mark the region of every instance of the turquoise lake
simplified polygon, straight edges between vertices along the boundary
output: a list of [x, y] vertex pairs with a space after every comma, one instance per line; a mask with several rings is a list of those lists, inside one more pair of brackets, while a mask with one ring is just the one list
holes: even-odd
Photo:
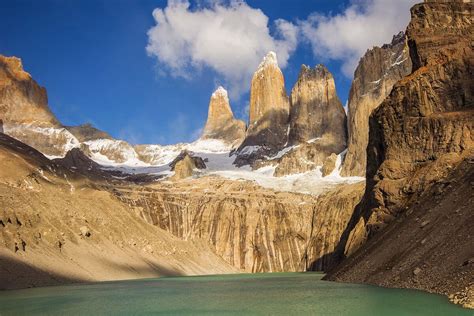
[[59, 286], [0, 292], [0, 315], [104, 315], [139, 315], [152, 314], [175, 315], [194, 315], [198, 314], [219, 315], [225, 314], [242, 315], [374, 315], [441, 315], [474, 315], [474, 311], [465, 309], [450, 303], [446, 297], [410, 290], [389, 289], [365, 285], [348, 284], [322, 281], [322, 273], [276, 273], [274, 274], [248, 274], [184, 277], [173, 277], [124, 281], [107, 282], [91, 284]]

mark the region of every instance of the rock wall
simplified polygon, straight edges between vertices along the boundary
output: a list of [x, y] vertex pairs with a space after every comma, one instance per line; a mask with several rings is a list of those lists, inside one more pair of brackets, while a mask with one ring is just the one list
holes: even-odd
[[[337, 249], [335, 259], [354, 253], [367, 237], [370, 241], [355, 253], [356, 258], [345, 261], [328, 276], [334, 280], [365, 281], [386, 285], [421, 288], [444, 294], [462, 291], [470, 285], [465, 272], [459, 273], [463, 260], [467, 262], [472, 254], [473, 234], [471, 229], [466, 229], [465, 224], [472, 215], [472, 175], [474, 116], [474, 83], [472, 79], [474, 54], [472, 44], [474, 33], [472, 22], [473, 3], [460, 1], [435, 1], [416, 5], [411, 9], [412, 18], [406, 32], [414, 71], [394, 85], [393, 90], [370, 118], [367, 173], [367, 187], [363, 200], [352, 217]], [[421, 258], [424, 246], [418, 235], [412, 232], [409, 247], [402, 241], [403, 231], [395, 228], [399, 226], [412, 227], [417, 225], [430, 231], [429, 237], [439, 240], [430, 247], [429, 257]], [[375, 249], [391, 249], [394, 242], [399, 243], [401, 254], [390, 253], [390, 259], [385, 251], [383, 259], [375, 260]], [[440, 258], [443, 258], [444, 275], [451, 275], [443, 280], [446, 286], [439, 285], [440, 278], [435, 276]], [[422, 270], [426, 277], [421, 285], [417, 279]], [[467, 264], [467, 275], [473, 275], [474, 266]], [[449, 186], [464, 187], [465, 191], [457, 191]], [[383, 276], [395, 275], [393, 279], [383, 281]], [[425, 266], [418, 267], [413, 265], [426, 260]], [[378, 270], [378, 277], [369, 277], [368, 270], [371, 275]], [[368, 269], [357, 269], [356, 265], [363, 265]], [[411, 268], [415, 271], [406, 276], [407, 270]], [[452, 244], [457, 237], [461, 242]], [[443, 251], [450, 254], [444, 258]]]
[[248, 182], [239, 182], [207, 177], [199, 179], [185, 180], [174, 186], [156, 185], [133, 192], [125, 188], [117, 191], [117, 198], [135, 208], [145, 220], [185, 240], [203, 240], [214, 248], [217, 254], [234, 266], [248, 272], [265, 272], [319, 270], [325, 267], [350, 217], [355, 206], [360, 200], [364, 187], [363, 183], [341, 186], [320, 197], [291, 193], [276, 192], [262, 188]]
[[349, 130], [348, 149], [341, 172], [342, 176], [365, 176], [366, 166], [367, 161], [366, 150], [368, 142], [369, 130], [369, 118], [374, 109], [376, 109], [389, 94], [394, 84], [411, 72], [412, 64], [405, 34], [402, 32], [393, 38], [392, 43], [379, 47], [375, 47], [367, 51], [361, 59], [355, 72], [349, 96], [348, 107], [348, 126]]
[[[258, 146], [261, 152], [255, 152], [255, 156], [262, 156], [263, 154], [274, 153], [286, 145], [288, 138], [289, 100], [286, 92], [284, 78], [282, 73], [278, 65], [276, 54], [272, 51], [266, 55], [253, 76], [251, 84], [250, 95], [249, 122], [245, 140], [240, 147], [240, 149], [250, 146]], [[240, 156], [246, 156], [243, 151]], [[247, 156], [242, 159], [249, 160]], [[238, 162], [236, 164], [245, 164]]]

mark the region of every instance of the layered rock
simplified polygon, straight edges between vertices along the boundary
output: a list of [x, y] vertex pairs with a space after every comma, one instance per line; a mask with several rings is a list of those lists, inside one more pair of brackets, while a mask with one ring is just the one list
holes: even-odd
[[[470, 285], [463, 273], [457, 273], [460, 263], [469, 259], [472, 254], [473, 232], [464, 228], [472, 214], [472, 160], [474, 156], [473, 132], [474, 128], [474, 83], [472, 79], [474, 54], [471, 41], [474, 36], [472, 21], [473, 4], [461, 1], [435, 1], [416, 5], [411, 9], [412, 19], [407, 29], [407, 35], [413, 67], [413, 73], [399, 81], [393, 88], [391, 93], [371, 116], [368, 149], [367, 188], [363, 201], [351, 220], [336, 253], [341, 256], [345, 253], [353, 253], [362, 241], [375, 235], [378, 245], [373, 241], [356, 253], [355, 264], [340, 274], [336, 270], [333, 275], [338, 280], [362, 280], [387, 285], [381, 278], [392, 272], [381, 272], [375, 277], [368, 277], [368, 272], [396, 269], [395, 278], [389, 281], [391, 285], [420, 288], [445, 294], [463, 290]], [[400, 266], [391, 260], [397, 257], [393, 252], [378, 261], [372, 261], [377, 249], [382, 249], [398, 239], [404, 245], [396, 226], [414, 226], [413, 221], [418, 221], [425, 215], [428, 221], [437, 221], [431, 229], [428, 222], [420, 221], [419, 229], [426, 227], [431, 231], [428, 238], [436, 238], [439, 251], [432, 246], [426, 266], [418, 267], [427, 274], [436, 274], [436, 265], [430, 265], [446, 251], [452, 260], [446, 264], [443, 275], [451, 275], [442, 281], [450, 286], [439, 286], [439, 277], [424, 278], [423, 283], [415, 281], [417, 273], [406, 276], [406, 268], [417, 268], [414, 263], [424, 261], [425, 257], [420, 258], [417, 249], [424, 249], [418, 243], [418, 239], [411, 239], [412, 247], [401, 249], [403, 256], [398, 259]], [[465, 196], [448, 189], [446, 197], [450, 202], [437, 208], [432, 201], [434, 196], [438, 204], [445, 195], [445, 186], [470, 186], [470, 196]], [[372, 268], [365, 270], [357, 269], [354, 265], [362, 265]], [[436, 227], [445, 223], [451, 227], [444, 230]], [[375, 233], [391, 223], [391, 227], [377, 234]], [[474, 272], [474, 266], [468, 266], [468, 275]], [[454, 234], [459, 239], [460, 243], [453, 243]], [[465, 170], [453, 174], [457, 167]], [[446, 213], [459, 210], [459, 215]], [[412, 238], [424, 236], [411, 233]], [[471, 175], [467, 179], [463, 176], [466, 172]], [[414, 211], [419, 217], [409, 216]], [[419, 209], [424, 210], [427, 214], [421, 213]]]
[[[249, 119], [249, 125], [247, 131], [245, 140], [240, 147], [240, 151], [244, 153], [240, 156], [246, 156], [246, 152], [245, 147], [258, 146], [259, 151], [252, 151], [254, 156], [262, 156], [262, 154], [275, 153], [286, 145], [288, 137], [289, 101], [285, 88], [285, 84], [283, 75], [278, 65], [276, 54], [271, 52], [266, 55], [253, 76], [251, 84], [250, 96]], [[246, 164], [240, 163], [237, 159], [236, 164]]]
[[326, 267], [343, 231], [346, 226], [355, 206], [359, 202], [364, 190], [364, 183], [340, 186], [318, 197], [294, 193], [272, 191], [258, 186], [250, 182], [224, 180], [220, 178], [208, 177], [185, 180], [172, 184], [163, 184], [144, 187], [140, 190], [131, 192], [124, 188], [115, 192], [117, 197], [139, 213], [146, 221], [163, 229], [185, 240], [203, 240], [213, 247], [216, 253], [234, 266], [248, 272], [267, 272], [320, 270]]
[[349, 130], [348, 149], [342, 168], [341, 173], [344, 176], [365, 176], [367, 158], [366, 153], [369, 131], [369, 117], [373, 110], [377, 108], [388, 95], [391, 91], [394, 84], [411, 72], [412, 64], [405, 34], [402, 32], [394, 37], [391, 43], [380, 47], [375, 47], [367, 51], [361, 59], [355, 72], [349, 96], [348, 107], [348, 126]]
[[246, 126], [245, 122], [235, 119], [231, 109], [227, 92], [223, 87], [219, 87], [212, 95], [210, 101], [207, 121], [202, 134], [201, 139], [213, 139], [220, 140], [231, 146], [231, 148], [238, 147], [242, 142], [245, 136]]

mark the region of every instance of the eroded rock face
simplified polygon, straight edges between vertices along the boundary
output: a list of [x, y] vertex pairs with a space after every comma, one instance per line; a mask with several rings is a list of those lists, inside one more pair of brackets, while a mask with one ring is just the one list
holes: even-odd
[[365, 176], [366, 162], [367, 162], [366, 153], [369, 131], [369, 118], [372, 111], [378, 107], [391, 91], [394, 84], [411, 72], [412, 64], [406, 39], [403, 32], [393, 38], [390, 44], [368, 50], [360, 61], [355, 73], [350, 92], [348, 106], [349, 110], [348, 114], [349, 130], [348, 151], [345, 158], [341, 172], [342, 176]]
[[[197, 240], [187, 242], [144, 222], [137, 213], [131, 212], [128, 204], [121, 203], [108, 190], [115, 188], [104, 182], [96, 182], [77, 174], [74, 169], [66, 169], [53, 163], [36, 150], [4, 134], [0, 134], [0, 289], [25, 288], [68, 283], [131, 279], [175, 275], [231, 273], [237, 271], [218, 257], [210, 247]], [[130, 192], [136, 186], [123, 182]], [[77, 158], [77, 151], [71, 158]]]
[[6, 57], [0, 55], [0, 119], [3, 120], [3, 126], [4, 132], [32, 146], [47, 155], [54, 156], [62, 156], [70, 149], [78, 146], [78, 142], [73, 135], [63, 128], [51, 112], [48, 106], [48, 102], [46, 90], [38, 85], [27, 72], [23, 70], [22, 64], [20, 59], [15, 57]]
[[469, 155], [474, 147], [473, 135], [474, 121], [474, 82], [470, 77], [474, 70], [473, 60], [474, 54], [471, 44], [474, 33], [472, 26], [472, 3], [453, 2], [441, 3], [430, 2], [414, 6], [412, 10], [412, 20], [407, 30], [410, 53], [414, 66], [414, 72], [396, 84], [390, 95], [374, 113], [370, 121], [370, 132], [368, 152], [369, 160], [367, 175], [374, 181], [373, 200], [377, 209], [392, 214], [398, 213], [409, 196], [423, 187], [423, 181], [426, 185], [442, 177], [445, 172], [430, 175], [426, 174], [425, 179], [421, 178], [421, 171], [443, 165], [443, 161], [456, 155], [461, 159], [465, 154]]
[[0, 55], [0, 114], [5, 124], [22, 124], [41, 123], [47, 126], [59, 126], [59, 123], [49, 109], [46, 90], [37, 84], [28, 73], [24, 71], [21, 60], [15, 57], [7, 57]]
[[223, 87], [219, 87], [212, 95], [210, 100], [209, 107], [208, 117], [201, 139], [215, 139], [220, 140], [234, 147], [238, 147], [242, 142], [245, 136], [246, 125], [243, 121], [235, 119], [231, 109], [227, 92]]
[[[472, 24], [473, 3], [460, 1], [435, 1], [416, 5], [411, 9], [412, 18], [407, 30], [407, 35], [413, 67], [413, 72], [395, 84], [391, 93], [371, 116], [368, 148], [367, 189], [360, 206], [354, 214], [346, 231], [341, 238], [341, 245], [336, 253], [346, 252], [353, 253], [362, 239], [369, 237], [369, 244], [363, 247], [352, 267], [336, 278], [343, 280], [365, 280], [379, 284], [387, 284], [379, 277], [395, 274], [390, 284], [426, 289], [444, 294], [463, 289], [468, 285], [456, 262], [472, 255], [472, 233], [463, 228], [473, 213], [467, 211], [472, 202], [466, 203], [466, 198], [472, 201], [472, 180], [463, 179], [466, 172], [472, 176], [472, 160], [474, 156], [473, 132], [474, 128], [474, 83], [472, 79], [474, 54], [471, 41], [474, 36]], [[438, 240], [437, 245], [454, 245], [432, 252], [435, 246], [425, 248], [419, 245], [406, 250], [397, 262], [392, 262], [395, 253], [384, 254], [385, 258], [377, 261], [377, 267], [366, 264], [368, 256], [373, 263], [376, 248], [385, 249], [384, 245], [391, 245], [395, 239], [394, 235], [403, 236], [393, 226], [413, 226], [412, 221], [417, 221], [418, 230], [427, 227], [436, 218], [437, 224], [431, 231], [430, 237]], [[420, 261], [417, 249], [422, 253], [426, 251], [433, 263], [444, 251], [449, 252], [451, 260], [442, 273], [448, 276], [449, 288], [440, 287], [438, 277], [425, 277], [422, 283], [406, 277], [403, 270], [414, 262]], [[359, 264], [369, 267], [372, 274], [376, 269], [391, 270], [374, 277], [367, 277], [367, 272], [354, 267]], [[449, 188], [449, 184], [465, 188], [469, 182], [471, 197], [460, 194]], [[431, 199], [445, 196], [450, 202], [439, 208]], [[464, 220], [454, 219], [446, 213], [457, 209]], [[462, 243], [452, 243], [453, 234], [461, 236]], [[429, 271], [436, 275], [435, 265], [427, 266]], [[396, 266], [391, 269], [384, 269], [389, 261]], [[424, 218], [409, 216], [413, 211]], [[446, 229], [436, 229], [443, 224], [448, 223]], [[458, 167], [465, 170], [453, 174]], [[382, 233], [375, 233], [389, 225]], [[420, 208], [430, 215], [421, 214]], [[456, 233], [449, 233], [453, 227]], [[411, 241], [415, 242], [413, 233]], [[413, 270], [417, 266], [409, 266]], [[472, 276], [473, 267], [469, 271]], [[398, 264], [405, 268], [399, 269]]]
[[286, 145], [288, 137], [289, 101], [286, 92], [284, 78], [282, 73], [278, 65], [276, 54], [271, 51], [264, 59], [255, 73], [252, 79], [250, 94], [249, 123], [245, 139], [239, 149], [246, 149], [244, 147], [259, 146], [261, 150], [253, 152], [253, 156], [261, 156], [265, 154], [274, 153]]
[[320, 138], [324, 138], [332, 140], [332, 144], [328, 141], [326, 145], [328, 147], [333, 146], [333, 152], [339, 154], [346, 146], [346, 115], [343, 107], [337, 95], [333, 75], [322, 65], [318, 65], [312, 69], [305, 65], [302, 65], [298, 80], [292, 90], [290, 100], [290, 123], [289, 144], [296, 144], [303, 143]]
[[174, 165], [174, 171], [175, 173], [172, 178], [174, 180], [179, 180], [187, 178], [193, 175], [193, 171], [196, 167], [194, 160], [188, 155], [186, 155]]
[[176, 172], [172, 178], [174, 180], [179, 180], [187, 178], [193, 175], [193, 169], [205, 169], [206, 167], [205, 161], [201, 157], [195, 156], [191, 152], [183, 151], [169, 164], [171, 171]]
[[329, 264], [330, 255], [334, 250], [355, 206], [359, 202], [364, 190], [364, 183], [340, 186], [319, 197], [293, 193], [277, 192], [260, 187], [248, 181], [232, 181], [211, 177], [187, 180], [170, 185], [163, 184], [145, 187], [133, 193], [118, 190], [117, 197], [139, 213], [147, 221], [185, 240], [204, 240], [215, 249], [216, 253], [234, 266], [248, 272], [267, 272], [321, 270]]
[[274, 175], [278, 177], [299, 173], [302, 173], [316, 169], [318, 166], [322, 166], [327, 158], [332, 154], [332, 141], [329, 141], [331, 144], [329, 149], [324, 145], [325, 139], [320, 139], [313, 143], [304, 143], [299, 145], [286, 153], [280, 158], [276, 160], [277, 166], [276, 166]]

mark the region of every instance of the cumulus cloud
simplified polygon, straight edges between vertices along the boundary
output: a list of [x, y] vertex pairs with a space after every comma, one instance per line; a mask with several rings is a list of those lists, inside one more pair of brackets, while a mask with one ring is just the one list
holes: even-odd
[[286, 66], [290, 56], [297, 46], [298, 27], [290, 22], [280, 19], [270, 25], [268, 17], [260, 10], [249, 6], [243, 0], [219, 1], [211, 0], [199, 1], [196, 7], [192, 9], [188, 0], [169, 0], [165, 9], [158, 8], [153, 11], [153, 16], [157, 24], [148, 31], [148, 42], [147, 51], [149, 55], [156, 57], [160, 65], [164, 67], [169, 74], [178, 77], [191, 78], [194, 72], [204, 67], [209, 67], [217, 74], [230, 91], [231, 96], [236, 97], [248, 89], [251, 76], [261, 60], [269, 50], [276, 51], [281, 68]]
[[310, 15], [308, 19], [299, 23], [303, 37], [311, 44], [314, 54], [321, 59], [331, 59], [343, 61], [342, 72], [351, 78], [360, 58], [366, 50], [374, 46], [379, 46], [390, 41], [393, 35], [405, 29], [410, 19], [410, 7], [421, 0], [353, 0], [350, 6], [341, 13], [336, 15], [323, 15], [316, 13]]

